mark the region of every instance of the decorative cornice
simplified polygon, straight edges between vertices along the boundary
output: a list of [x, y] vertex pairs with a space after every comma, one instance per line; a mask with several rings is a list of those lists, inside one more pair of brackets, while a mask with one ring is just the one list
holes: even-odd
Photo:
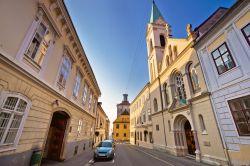
[[40, 80], [31, 74], [29, 73], [18, 65], [0, 53], [0, 61], [2, 61], [6, 63], [6, 64], [10, 66], [15, 70], [19, 72], [29, 78], [33, 81], [39, 85], [43, 88], [49, 91], [54, 94], [58, 97], [64, 101], [70, 103], [68, 104], [72, 105], [78, 109], [76, 110], [81, 110], [81, 112], [83, 112], [87, 114], [93, 118], [94, 119], [96, 119], [96, 117], [91, 114], [87, 111], [83, 109], [78, 105], [74, 103], [70, 100], [59, 93], [51, 87]]

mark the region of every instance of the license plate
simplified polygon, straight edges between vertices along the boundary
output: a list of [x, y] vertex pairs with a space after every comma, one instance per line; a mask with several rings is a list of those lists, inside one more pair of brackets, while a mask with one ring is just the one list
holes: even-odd
[[99, 154], [99, 156], [107, 156], [104, 154]]

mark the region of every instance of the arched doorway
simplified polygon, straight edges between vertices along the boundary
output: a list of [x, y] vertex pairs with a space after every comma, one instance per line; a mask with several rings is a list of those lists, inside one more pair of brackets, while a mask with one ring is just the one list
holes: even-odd
[[195, 146], [195, 142], [194, 138], [193, 133], [191, 130], [191, 126], [188, 120], [187, 120], [184, 125], [185, 134], [186, 138], [187, 147], [188, 149], [188, 153], [192, 155], [195, 155], [195, 150], [196, 150]]
[[173, 130], [174, 135], [176, 148], [176, 152], [177, 156], [184, 156], [188, 154], [193, 155], [195, 155], [196, 148], [195, 147], [195, 142], [191, 125], [188, 119], [183, 115], [179, 115], [175, 118], [174, 123], [174, 132]]
[[63, 151], [64, 139], [65, 133], [67, 126], [69, 118], [70, 118], [68, 114], [62, 111], [58, 111], [53, 114], [53, 115], [50, 126], [49, 131], [47, 138], [45, 151], [44, 153], [44, 157], [48, 159], [55, 160], [59, 161], [62, 160], [61, 156]]

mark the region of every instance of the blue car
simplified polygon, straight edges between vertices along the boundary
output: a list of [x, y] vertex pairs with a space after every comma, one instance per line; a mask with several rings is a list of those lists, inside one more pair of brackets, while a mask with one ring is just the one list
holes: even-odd
[[94, 160], [101, 159], [113, 159], [114, 157], [114, 146], [111, 140], [105, 140], [101, 142], [96, 146], [94, 153]]

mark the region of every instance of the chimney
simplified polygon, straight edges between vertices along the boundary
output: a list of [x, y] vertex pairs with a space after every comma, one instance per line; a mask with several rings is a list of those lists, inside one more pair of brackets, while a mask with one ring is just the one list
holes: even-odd
[[127, 101], [128, 94], [123, 94], [123, 101]]

